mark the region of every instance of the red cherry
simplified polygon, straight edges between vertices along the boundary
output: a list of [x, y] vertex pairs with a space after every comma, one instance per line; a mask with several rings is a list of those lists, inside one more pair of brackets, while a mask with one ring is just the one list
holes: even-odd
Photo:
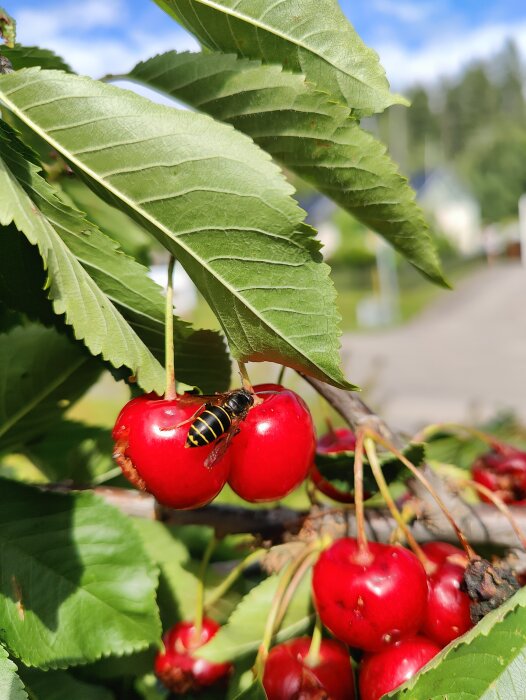
[[360, 700], [379, 700], [387, 693], [393, 690], [411, 678], [440, 651], [439, 647], [431, 641], [423, 637], [416, 637], [403, 640], [379, 653], [366, 655], [362, 662], [359, 675]]
[[356, 444], [356, 437], [353, 431], [347, 428], [337, 428], [325, 434], [318, 440], [317, 447], [317, 451], [321, 453], [331, 453], [345, 451], [354, 451]]
[[[472, 466], [472, 474], [475, 481], [485, 486], [502, 498], [505, 503], [519, 505], [526, 505], [526, 453], [504, 444], [496, 444], [491, 451], [478, 458]], [[482, 494], [481, 499], [486, 502], [491, 503], [490, 499]]]
[[167, 688], [178, 694], [184, 694], [188, 692], [195, 691], [214, 684], [229, 674], [232, 665], [228, 663], [213, 663], [193, 656], [192, 652], [206, 644], [220, 630], [220, 625], [213, 620], [205, 617], [202, 622], [202, 627], [200, 636], [197, 640], [194, 622], [180, 622], [173, 626], [163, 637], [165, 649], [157, 654], [155, 661], [155, 673]]
[[[327, 433], [318, 440], [316, 451], [323, 454], [334, 453], [344, 451], [354, 451], [356, 443], [356, 438], [354, 434], [351, 430], [344, 428], [338, 428]], [[340, 503], [354, 503], [354, 493], [351, 491], [345, 491], [336, 487], [328, 480], [323, 477], [315, 463], [313, 463], [310, 473], [310, 477], [318, 491]]]
[[328, 697], [332, 700], [354, 700], [355, 695], [353, 674], [348, 651], [344, 645], [337, 641], [325, 639], [321, 642], [318, 663], [311, 666], [306, 662], [312, 640], [306, 636], [275, 646], [270, 652], [265, 667], [263, 684], [269, 700], [321, 700]]
[[373, 542], [368, 544], [368, 551], [360, 551], [357, 540], [343, 537], [323, 552], [314, 567], [313, 576], [313, 591], [316, 607], [323, 623], [336, 637], [350, 645], [369, 651], [378, 651], [404, 637], [415, 634], [423, 622], [427, 601], [427, 584], [426, 573], [415, 555], [402, 547]]
[[470, 599], [467, 593], [461, 590], [461, 584], [464, 577], [465, 567], [444, 559], [436, 571], [428, 576], [429, 595], [425, 618], [422, 630], [425, 635], [442, 646], [446, 645], [454, 639], [468, 631], [473, 625], [470, 616]]
[[240, 426], [240, 432], [233, 440], [229, 448], [231, 463], [231, 469], [228, 481], [233, 490], [245, 500], [256, 503], [279, 500], [295, 489], [306, 477], [312, 462], [315, 449], [315, 437], [311, 415], [305, 403], [296, 393], [281, 386], [272, 384], [254, 386], [254, 391], [263, 402], [251, 408], [245, 420]]
[[117, 418], [113, 432], [116, 459], [128, 479], [137, 486], [152, 493], [160, 503], [173, 508], [182, 509], [196, 508], [207, 504], [218, 494], [226, 482], [231, 464], [227, 452], [211, 469], [204, 467], [204, 461], [213, 448], [214, 444], [196, 448], [186, 448], [185, 444], [190, 422], [175, 428], [178, 424], [191, 418], [203, 403], [196, 397], [178, 397], [173, 400], [165, 400], [151, 394], [130, 400], [124, 407]]
[[421, 545], [422, 549], [429, 560], [438, 567], [449, 558], [459, 564], [463, 561], [467, 562], [467, 556], [463, 550], [447, 542], [433, 541]]

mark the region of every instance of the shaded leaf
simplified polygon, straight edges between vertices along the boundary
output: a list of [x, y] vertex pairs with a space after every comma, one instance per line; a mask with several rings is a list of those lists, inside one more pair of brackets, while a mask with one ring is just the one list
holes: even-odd
[[366, 47], [341, 10], [337, 0], [282, 0], [270, 3], [259, 0], [157, 0], [161, 7], [172, 11], [176, 18], [210, 50], [233, 53], [246, 58], [259, 59], [266, 63], [280, 63], [289, 70], [304, 73], [309, 81], [333, 98], [363, 113], [370, 114], [381, 111], [390, 105], [405, 102], [401, 97], [389, 93], [389, 86], [375, 51]]
[[18, 675], [16, 665], [10, 660], [4, 647], [0, 645], [0, 697], [3, 700], [28, 700], [27, 694], [24, 688], [23, 684]]
[[52, 483], [66, 481], [78, 485], [90, 484], [94, 478], [99, 477], [115, 468], [115, 464], [112, 459], [113, 443], [109, 429], [93, 426], [70, 420], [61, 420], [52, 426], [45, 436], [40, 440], [34, 441], [22, 450]]
[[330, 102], [325, 94], [313, 90], [302, 76], [284, 72], [280, 66], [264, 66], [258, 62], [238, 59], [233, 55], [168, 52], [138, 64], [129, 74], [130, 78], [169, 95], [232, 125], [253, 138], [255, 142], [288, 168], [310, 183], [387, 240], [403, 256], [430, 279], [441, 285], [444, 281], [434, 243], [421, 211], [414, 201], [414, 192], [387, 154], [385, 146], [360, 127], [346, 108]]
[[77, 679], [66, 671], [44, 672], [27, 668], [22, 674], [27, 687], [31, 693], [31, 700], [71, 700], [77, 698], [81, 700], [114, 700], [114, 695], [106, 688], [81, 681]]
[[526, 589], [522, 589], [498, 609], [489, 614], [472, 630], [448, 646], [425, 667], [423, 671], [395, 692], [384, 697], [399, 700], [442, 700], [447, 697], [456, 700], [500, 700], [522, 700], [526, 695], [526, 676], [524, 672], [526, 661]]
[[47, 493], [13, 482], [2, 480], [0, 510], [0, 569], [5, 573], [0, 582], [0, 614], [2, 621], [2, 636], [7, 646], [25, 665], [56, 669], [91, 662], [104, 656], [129, 654], [158, 642], [161, 631], [155, 599], [157, 572], [147, 557], [128, 518], [90, 493], [63, 494]]
[[[227, 622], [206, 646], [199, 650], [199, 656], [210, 661], [220, 662], [237, 659], [247, 654], [256, 652], [261, 642], [270, 608], [278, 586], [280, 575], [271, 575], [253, 588], [239, 603]], [[275, 639], [280, 642], [305, 632], [314, 617], [311, 607], [311, 589], [310, 574], [307, 574], [302, 580], [295, 592]]]
[[268, 156], [240, 133], [205, 116], [156, 105], [135, 94], [77, 76], [31, 69], [0, 77], [0, 93], [6, 105], [54, 147], [86, 178], [90, 185], [149, 229], [180, 261], [208, 301], [224, 329], [235, 357], [244, 361], [270, 360], [291, 366], [342, 387], [349, 387], [340, 370], [335, 292], [310, 229], [302, 223], [303, 213], [291, 197], [292, 190]]
[[56, 424], [64, 413], [92, 384], [100, 374], [101, 368], [83, 349], [55, 331], [35, 324], [16, 328], [6, 334], [0, 335], [0, 366], [2, 370], [2, 380], [0, 384], [0, 452], [12, 451], [45, 434]]
[[44, 289], [46, 284], [46, 274], [38, 250], [28, 242], [24, 235], [20, 235], [14, 224], [6, 226], [0, 226], [0, 300], [9, 308], [24, 313], [30, 320], [37, 320], [46, 325], [53, 325], [56, 319], [51, 302], [47, 297]]
[[160, 568], [159, 602], [168, 626], [180, 619], [191, 619], [195, 613], [197, 597], [198, 579], [187, 567], [190, 560], [190, 556], [185, 546], [171, 535], [166, 526], [158, 522], [138, 519], [134, 521], [134, 526], [138, 532], [145, 548], [150, 557]]

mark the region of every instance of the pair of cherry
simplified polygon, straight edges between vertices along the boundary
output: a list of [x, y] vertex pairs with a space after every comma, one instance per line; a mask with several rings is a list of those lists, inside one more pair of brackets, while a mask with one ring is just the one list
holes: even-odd
[[231, 441], [223, 456], [208, 468], [205, 462], [217, 443], [214, 439], [209, 445], [187, 448], [186, 441], [192, 418], [204, 408], [204, 400], [198, 396], [184, 395], [169, 401], [152, 394], [136, 398], [125, 405], [118, 417], [113, 432], [116, 458], [126, 477], [137, 486], [153, 494], [160, 503], [176, 509], [188, 509], [204, 506], [217, 496], [227, 481], [235, 492], [247, 501], [256, 503], [279, 500], [296, 488], [306, 477], [312, 464], [315, 448], [315, 436], [311, 415], [304, 401], [294, 392], [276, 384], [263, 384], [253, 388], [258, 401], [239, 425], [239, 433]]

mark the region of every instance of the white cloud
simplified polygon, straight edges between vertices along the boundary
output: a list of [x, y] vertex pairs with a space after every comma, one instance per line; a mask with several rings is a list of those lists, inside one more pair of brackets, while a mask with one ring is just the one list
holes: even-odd
[[125, 73], [138, 62], [158, 53], [172, 49], [183, 50], [198, 50], [199, 46], [196, 40], [166, 17], [166, 28], [155, 33], [151, 30], [140, 31], [135, 28], [131, 30], [130, 8], [121, 0], [87, 0], [81, 3], [57, 3], [38, 8], [27, 8], [17, 13], [17, 37], [20, 42], [29, 45], [38, 45], [51, 49], [67, 61], [76, 72], [94, 77], [100, 77], [108, 73]]
[[52, 37], [72, 32], [84, 32], [95, 29], [113, 27], [117, 26], [126, 12], [122, 0], [87, 0], [83, 3], [47, 5], [43, 7], [22, 9], [16, 13], [18, 38], [21, 43], [30, 44], [44, 44], [48, 36]]
[[502, 23], [483, 26], [463, 31], [456, 28], [448, 33], [440, 31], [440, 36], [429, 40], [426, 44], [418, 48], [410, 48], [390, 41], [375, 46], [390, 81], [395, 89], [400, 89], [417, 82], [430, 83], [440, 76], [453, 76], [464, 66], [471, 61], [489, 57], [501, 49], [506, 40], [514, 39], [522, 53], [526, 55], [526, 20], [513, 24]]
[[435, 6], [429, 3], [420, 1], [414, 2], [400, 0], [396, 3], [391, 0], [374, 0], [372, 4], [374, 10], [384, 15], [395, 18], [405, 23], [419, 23], [429, 19], [435, 12]]

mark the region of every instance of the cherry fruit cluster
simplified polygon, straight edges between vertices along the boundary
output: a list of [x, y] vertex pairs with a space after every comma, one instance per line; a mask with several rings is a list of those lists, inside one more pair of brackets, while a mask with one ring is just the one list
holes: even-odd
[[[425, 568], [414, 554], [403, 547], [372, 542], [363, 546], [354, 538], [342, 538], [321, 553], [313, 569], [312, 595], [320, 620], [335, 639], [321, 639], [314, 653], [311, 638], [300, 637], [271, 648], [264, 669], [263, 684], [269, 700], [290, 700], [296, 698], [330, 698], [334, 700], [355, 700], [355, 689], [351, 655], [360, 659], [358, 671], [360, 700], [377, 700], [411, 678], [446, 645], [472, 627], [469, 596], [461, 589], [467, 558], [461, 550], [448, 543], [434, 542], [424, 545]], [[200, 635], [196, 638], [194, 623], [178, 623], [164, 638], [165, 650], [157, 656], [156, 673], [171, 690], [179, 693], [202, 688], [225, 679], [232, 669], [229, 664], [215, 664], [198, 658], [194, 653], [218, 632], [219, 625], [205, 617]]]
[[204, 401], [197, 396], [183, 394], [170, 401], [151, 394], [133, 399], [124, 406], [117, 419], [113, 432], [116, 458], [125, 476], [136, 486], [153, 494], [161, 504], [178, 509], [198, 508], [211, 502], [219, 493], [227, 482], [236, 493], [246, 501], [256, 503], [279, 500], [296, 488], [306, 477], [312, 464], [315, 448], [315, 435], [311, 415], [302, 398], [294, 392], [277, 384], [263, 384], [253, 388], [258, 401], [248, 412], [223, 455], [210, 467], [205, 463], [216, 445], [216, 440], [200, 447], [187, 447], [188, 431], [193, 419], [204, 407]]

